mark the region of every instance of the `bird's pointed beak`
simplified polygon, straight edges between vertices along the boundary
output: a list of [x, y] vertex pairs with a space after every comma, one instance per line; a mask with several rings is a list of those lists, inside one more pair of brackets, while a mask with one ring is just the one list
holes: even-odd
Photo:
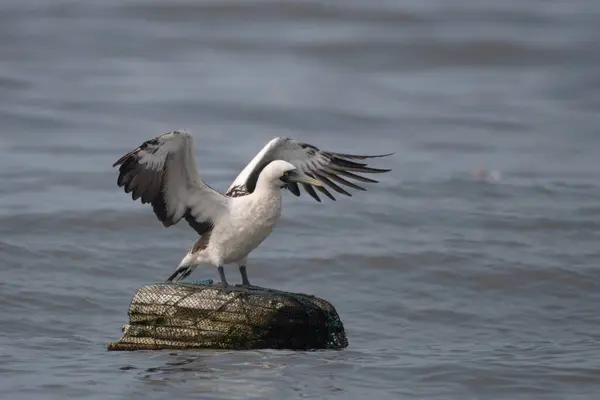
[[301, 174], [295, 171], [290, 171], [287, 177], [287, 181], [292, 182], [304, 183], [307, 184], [320, 187], [323, 187], [323, 183], [319, 180], [303, 174]]

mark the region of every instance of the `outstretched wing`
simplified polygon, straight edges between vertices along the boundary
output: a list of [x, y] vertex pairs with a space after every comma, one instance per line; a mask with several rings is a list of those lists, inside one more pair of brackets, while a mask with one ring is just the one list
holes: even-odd
[[219, 216], [227, 212], [227, 198], [211, 188], [202, 181], [198, 173], [193, 152], [193, 138], [187, 131], [173, 131], [147, 141], [115, 162], [112, 167], [120, 165], [117, 183], [119, 187], [124, 187], [126, 193], [131, 192], [134, 201], [141, 197], [141, 203], [150, 203], [158, 219], [167, 227], [177, 223], [183, 218], [201, 235], [211, 230], [214, 223]]
[[[344, 187], [360, 190], [367, 190], [347, 179], [369, 183], [377, 183], [378, 181], [356, 174], [359, 173], [381, 173], [391, 171], [387, 169], [380, 169], [368, 167], [366, 163], [360, 163], [351, 160], [361, 160], [388, 156], [394, 153], [379, 155], [357, 155], [331, 152], [322, 150], [312, 145], [288, 138], [278, 137], [270, 141], [240, 173], [224, 195], [234, 197], [246, 195], [254, 191], [258, 177], [266, 165], [275, 160], [283, 160], [292, 164], [301, 172], [314, 178], [318, 179], [338, 193], [350, 196], [352, 195]], [[302, 184], [304, 190], [316, 200], [321, 201], [313, 186], [306, 184]], [[301, 194], [297, 183], [288, 184], [288, 189], [297, 196]], [[315, 187], [331, 199], [335, 201], [334, 197], [325, 187]]]

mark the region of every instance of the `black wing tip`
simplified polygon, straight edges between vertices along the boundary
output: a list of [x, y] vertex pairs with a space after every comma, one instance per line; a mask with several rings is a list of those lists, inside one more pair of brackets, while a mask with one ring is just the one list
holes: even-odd
[[388, 157], [396, 154], [396, 152], [393, 152], [384, 154], [376, 155], [371, 155], [367, 157], [369, 158], [379, 158]]
[[370, 169], [378, 171], [373, 173], [384, 173], [392, 171], [392, 169], [383, 169], [371, 168]]
[[314, 172], [315, 177], [325, 184], [330, 187], [337, 192], [341, 194], [343, 194], [347, 196], [351, 196], [351, 194], [333, 182], [329, 179], [323, 174], [316, 172]]
[[287, 187], [288, 191], [289, 191], [297, 197], [299, 197], [301, 192], [300, 191], [298, 184], [294, 182], [291, 182], [287, 184]]
[[122, 164], [125, 160], [125, 157], [122, 157], [122, 158], [118, 160], [114, 163], [112, 165], [113, 168], [118, 166]]
[[113, 168], [123, 163], [129, 159], [131, 157], [137, 154], [138, 152], [147, 148], [149, 144], [156, 145], [160, 144], [158, 140], [160, 136], [155, 138], [148, 140], [144, 142], [139, 146], [126, 154], [118, 160], [112, 165]]
[[360, 167], [356, 169], [357, 172], [368, 173], [386, 173], [392, 171], [391, 169], [384, 169], [368, 167]]
[[334, 156], [339, 157], [353, 159], [362, 159], [377, 158], [381, 158], [391, 156], [397, 154], [394, 152], [384, 154], [368, 155], [359, 155], [346, 153], [328, 152], [326, 152]]
[[302, 183], [302, 185], [305, 191], [314, 199], [318, 202], [321, 203], [321, 200], [315, 191], [313, 187], [313, 186], [310, 185], [305, 183]]
[[116, 161], [112, 166], [113, 168], [117, 166], [122, 165], [126, 162], [130, 160], [130, 158], [134, 156], [140, 149], [141, 148], [136, 148], [136, 149], [130, 152], [129, 152]]
[[315, 191], [315, 193], [310, 193], [309, 191], [310, 196], [315, 200], [320, 203], [322, 203], [322, 201], [319, 196], [318, 196]]
[[334, 161], [333, 165], [333, 169], [337, 170], [341, 170], [345, 172], [354, 171], [354, 172], [365, 173], [375, 174], [382, 173], [386, 173], [391, 171], [391, 169], [383, 169], [368, 167], [360, 165], [354, 166], [341, 164]]
[[331, 199], [331, 200], [336, 201], [336, 199], [325, 187], [317, 186], [316, 188], [322, 193], [324, 194]]

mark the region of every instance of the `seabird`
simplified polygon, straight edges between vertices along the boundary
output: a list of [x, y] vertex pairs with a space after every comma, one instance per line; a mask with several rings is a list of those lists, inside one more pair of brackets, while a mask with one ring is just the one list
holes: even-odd
[[242, 286], [250, 286], [246, 270], [247, 256], [268, 237], [281, 215], [281, 189], [286, 188], [296, 196], [300, 196], [300, 186], [317, 201], [321, 202], [315, 188], [331, 199], [336, 200], [324, 185], [345, 196], [352, 196], [343, 186], [359, 190], [367, 190], [345, 178], [368, 183], [378, 182], [355, 173], [383, 173], [391, 170], [368, 167], [366, 163], [351, 161], [388, 156], [394, 153], [379, 155], [356, 155], [324, 151], [312, 145], [288, 138], [278, 137], [271, 140], [242, 171], [223, 195], [202, 181], [197, 169], [193, 148], [193, 137], [187, 130], [176, 130], [147, 141], [115, 162], [112, 167], [120, 166], [117, 184], [132, 195], [132, 199], [151, 204], [155, 215], [166, 228], [184, 219], [200, 236], [167, 281], [186, 279], [199, 264], [207, 264], [217, 267], [221, 282], [224, 287], [229, 286], [222, 267], [226, 264], [234, 263], [238, 265], [242, 280]]

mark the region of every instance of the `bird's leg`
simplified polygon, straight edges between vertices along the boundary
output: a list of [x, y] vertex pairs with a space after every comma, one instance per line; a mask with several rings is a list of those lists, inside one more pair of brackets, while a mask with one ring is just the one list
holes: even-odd
[[228, 287], [229, 285], [227, 281], [224, 273], [224, 269], [223, 265], [219, 265], [218, 267], [218, 271], [221, 281], [222, 284], [224, 288]]
[[248, 279], [247, 274], [246, 266], [245, 265], [241, 265], [240, 264], [239, 269], [242, 279], [242, 286], [248, 287], [251, 286], [251, 285]]

